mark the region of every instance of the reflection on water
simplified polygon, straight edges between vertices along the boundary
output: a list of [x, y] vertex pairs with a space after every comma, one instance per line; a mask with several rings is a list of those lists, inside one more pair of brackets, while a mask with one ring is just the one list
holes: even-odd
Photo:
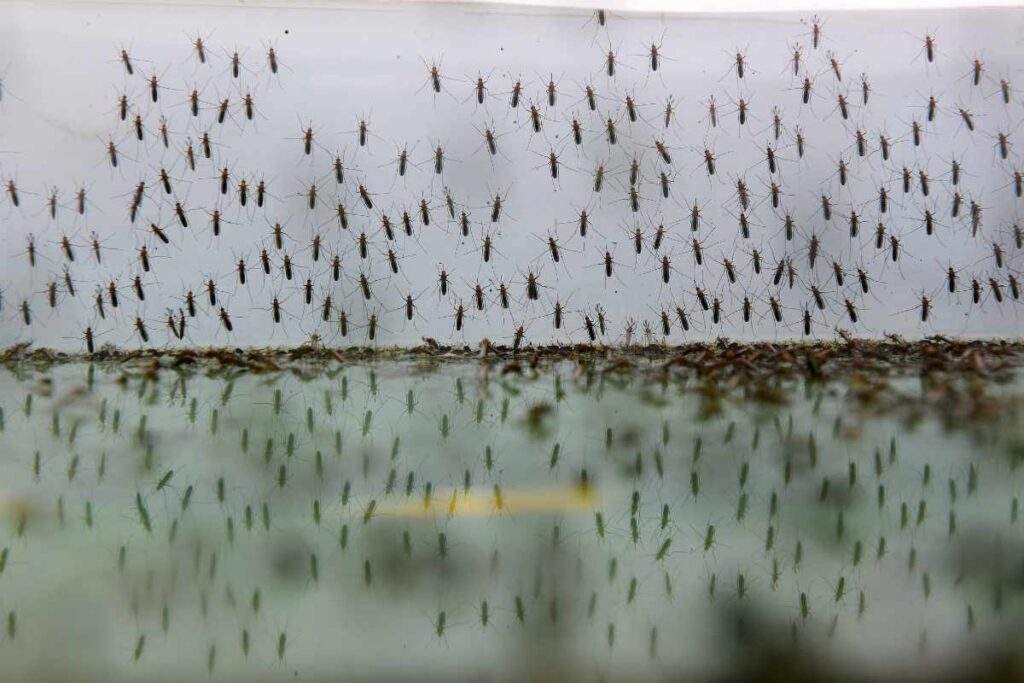
[[46, 366], [10, 364], [0, 372], [2, 418], [0, 602], [4, 677], [13, 680], [88, 678], [127, 679], [371, 677], [476, 676], [488, 678], [659, 678], [688, 673], [714, 675], [946, 672], [1020, 674], [1024, 539], [1018, 519], [1024, 455], [1020, 375], [1010, 369], [999, 382], [967, 373], [926, 379], [861, 373], [829, 381], [790, 379], [753, 389], [737, 381], [710, 382], [651, 363], [557, 361], [482, 369], [480, 360], [292, 364], [274, 373], [80, 362]]

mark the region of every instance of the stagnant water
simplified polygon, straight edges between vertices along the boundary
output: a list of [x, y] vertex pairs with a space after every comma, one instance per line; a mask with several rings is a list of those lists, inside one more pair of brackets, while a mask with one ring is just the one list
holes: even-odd
[[922, 378], [861, 373], [831, 380], [783, 379], [772, 391], [660, 372], [650, 360], [496, 365], [484, 374], [480, 360], [406, 359], [284, 364], [267, 372], [171, 362], [8, 364], [0, 370], [1, 662], [9, 680], [138, 680], [428, 677], [636, 679], [697, 675], [750, 675], [765, 671], [843, 675], [931, 676], [1013, 671], [1011, 652], [1021, 644], [1024, 538], [1018, 515], [1024, 453], [1020, 373], [1011, 369], [998, 381], [968, 373]]

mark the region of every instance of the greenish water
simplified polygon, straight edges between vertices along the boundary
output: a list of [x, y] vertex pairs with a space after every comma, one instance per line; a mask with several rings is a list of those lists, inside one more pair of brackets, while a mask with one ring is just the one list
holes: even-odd
[[0, 370], [0, 514], [4, 566], [0, 578], [0, 664], [5, 680], [103, 680], [474, 678], [658, 679], [694, 675], [930, 676], [1020, 671], [1021, 627], [1024, 623], [1024, 535], [1018, 513], [1024, 453], [1020, 375], [1003, 384], [955, 376], [937, 385], [912, 377], [894, 379], [869, 402], [866, 379], [784, 383], [782, 403], [746, 399], [744, 389], [655, 378], [637, 369], [605, 373], [562, 362], [533, 371], [483, 374], [478, 361], [401, 361], [303, 366], [276, 373], [141, 372], [130, 365], [71, 363], [43, 369], [12, 365]]

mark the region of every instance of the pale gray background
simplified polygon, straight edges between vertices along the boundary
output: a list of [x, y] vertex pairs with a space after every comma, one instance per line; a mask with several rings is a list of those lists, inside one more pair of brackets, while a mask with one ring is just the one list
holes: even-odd
[[[809, 284], [818, 283], [829, 299], [829, 309], [814, 314], [814, 336], [832, 337], [836, 325], [859, 333], [1018, 335], [1019, 303], [996, 304], [986, 280], [1018, 272], [1020, 260], [1009, 233], [1019, 203], [1008, 186], [1018, 154], [1003, 162], [995, 152], [995, 131], [1017, 132], [1021, 104], [1017, 93], [1008, 107], [996, 95], [1000, 77], [1014, 82], [1022, 23], [1016, 10], [837, 13], [824, 17], [825, 39], [819, 50], [811, 51], [808, 15], [662, 16], [611, 15], [605, 31], [584, 12], [495, 7], [351, 4], [305, 8], [9, 3], [0, 36], [2, 176], [22, 188], [22, 208], [1, 204], [3, 324], [0, 340], [81, 349], [82, 329], [91, 324], [100, 343], [138, 346], [134, 316], [145, 318], [154, 346], [169, 342], [165, 311], [191, 286], [204, 304], [186, 344], [297, 344], [314, 332], [334, 343], [366, 343], [368, 315], [379, 314], [378, 343], [413, 344], [425, 335], [451, 341], [510, 340], [520, 324], [531, 342], [586, 340], [582, 316], [601, 303], [610, 319], [606, 341], [624, 341], [628, 319], [642, 340], [644, 320], [658, 332], [658, 314], [682, 302], [691, 317], [692, 330], [683, 336], [673, 315], [672, 341], [725, 335], [744, 338], [798, 337]], [[250, 178], [266, 177], [274, 196], [265, 212], [220, 201], [227, 221], [219, 242], [209, 233], [207, 213], [218, 201], [216, 171], [225, 164]], [[779, 145], [784, 202], [803, 234], [787, 247], [780, 232], [782, 220], [763, 199], [767, 177], [763, 156], [773, 105], [781, 107], [787, 131]], [[388, 277], [378, 208], [397, 216], [429, 196], [435, 221], [412, 241], [399, 235], [402, 275]], [[508, 107], [509, 73], [524, 78], [526, 100], [542, 101], [542, 83], [553, 73], [561, 92], [541, 135], [532, 135], [523, 109], [513, 116]], [[623, 94], [634, 91], [645, 123], [619, 122], [620, 144], [610, 149], [580, 99], [587, 78], [602, 93], [601, 114], [621, 117]], [[198, 134], [184, 104], [193, 85], [203, 90], [202, 127], [212, 126], [216, 160], [186, 174], [178, 149]], [[665, 137], [673, 152], [673, 201], [661, 200], [655, 177], [662, 168], [652, 147], [665, 97], [671, 93], [680, 105], [678, 122]], [[255, 271], [275, 218], [283, 221], [298, 274], [291, 284]], [[643, 212], [628, 211], [625, 174], [613, 174], [600, 198], [592, 195], [590, 174], [600, 159], [621, 172], [634, 152], [644, 160]], [[781, 293], [787, 324], [777, 326], [768, 314], [769, 271], [781, 253], [792, 254], [805, 284]], [[885, 223], [902, 238], [904, 252], [898, 267], [870, 242], [879, 182], [888, 185], [894, 203]], [[173, 149], [165, 155], [154, 137], [139, 145], [114, 113], [122, 91], [131, 95], [151, 132], [168, 117]], [[625, 231], [635, 221], [648, 233], [663, 218], [673, 235], [663, 248], [677, 270], [665, 286], [649, 241], [638, 259]], [[926, 168], [933, 182], [928, 203], [939, 217], [939, 237], [924, 237], [921, 192], [903, 196], [897, 174], [903, 165]], [[836, 81], [827, 68], [826, 50], [839, 56], [852, 103], [858, 101], [859, 74], [866, 72], [874, 89], [868, 108], [855, 107], [848, 123], [835, 110]], [[76, 243], [77, 300], [61, 291], [57, 310], [46, 307], [46, 282], [64, 276], [59, 241], [64, 232]], [[348, 277], [328, 290], [324, 259], [313, 265], [308, 244], [318, 230], [328, 250], [343, 251]], [[705, 206], [705, 268], [694, 270], [685, 216], [695, 197]], [[192, 231], [181, 231], [155, 180], [162, 163], [173, 171], [176, 194], [189, 208]], [[752, 240], [739, 240], [732, 178], [744, 175], [753, 195]], [[86, 221], [64, 208], [52, 222], [43, 207], [51, 185], [69, 208], [75, 188], [85, 183], [91, 202]], [[93, 288], [113, 276], [122, 286], [122, 308], [102, 322], [92, 308]], [[804, 107], [788, 61], [794, 43], [803, 44], [817, 95]], [[443, 185], [472, 212], [474, 236], [466, 240], [442, 214]], [[958, 222], [949, 218], [948, 166], [952, 154], [963, 161], [965, 210]], [[909, 127], [932, 92], [943, 109], [918, 150], [909, 144]], [[961, 288], [977, 276], [986, 288], [982, 307], [970, 305], [970, 293], [945, 294], [943, 268], [950, 263], [961, 270]], [[694, 280], [721, 297], [728, 319], [718, 327], [695, 305]], [[228, 336], [199, 291], [214, 276], [235, 327]], [[139, 269], [135, 251], [144, 242], [154, 256], [142, 305], [128, 286]], [[320, 323], [319, 304], [328, 292], [350, 319], [349, 338], [338, 338], [336, 322]], [[130, 191], [142, 176], [149, 182], [148, 197], [134, 229], [126, 220]], [[393, 156], [406, 141], [420, 166], [396, 184]], [[341, 190], [327, 177], [335, 150], [356, 167]], [[555, 228], [566, 249], [562, 266], [554, 267], [540, 238]], [[870, 296], [857, 298], [851, 270], [863, 263], [877, 281]], [[551, 144], [562, 150], [563, 176], [556, 191], [544, 165]], [[579, 154], [566, 139], [573, 111], [587, 126], [587, 143]], [[503, 136], [493, 165], [477, 131], [492, 122]], [[520, 302], [502, 314], [490, 285], [503, 279]], [[440, 60], [446, 93], [432, 95], [423, 61]], [[594, 230], [585, 242], [573, 234], [576, 210], [589, 205]], [[300, 121], [314, 123], [322, 149], [303, 157]], [[816, 273], [807, 272], [806, 241], [813, 230], [824, 240]], [[492, 227], [487, 202], [495, 191], [508, 192], [506, 216]], [[314, 177], [321, 179], [321, 208], [310, 214], [300, 194]], [[966, 207], [972, 197], [985, 208], [982, 231], [971, 239]], [[443, 181], [431, 173], [430, 152], [440, 139], [449, 157]], [[525, 301], [523, 277], [532, 268], [545, 286], [539, 302]], [[663, 41], [663, 68], [652, 76], [643, 53], [652, 40]], [[719, 154], [718, 175], [710, 184], [700, 161], [706, 141]], [[355, 214], [347, 234], [330, 218], [336, 196]], [[883, 164], [877, 152], [877, 132], [884, 128], [896, 143], [892, 163]], [[228, 75], [227, 52], [237, 47], [247, 68], [238, 86]], [[233, 117], [223, 128], [212, 123], [214, 102], [228, 93]], [[373, 301], [363, 302], [354, 279], [362, 266], [375, 280]], [[469, 78], [486, 75], [493, 98], [476, 106]], [[852, 184], [841, 190], [833, 173], [840, 152], [851, 162]], [[487, 313], [472, 311], [472, 285], [478, 280], [490, 290]], [[93, 229], [104, 239], [104, 263], [97, 268], [85, 245]], [[118, 171], [108, 167], [103, 146], [112, 135], [125, 157]], [[852, 144], [856, 125], [869, 133], [870, 156], [857, 160]], [[845, 218], [853, 206], [862, 217], [862, 240], [850, 243]], [[703, 104], [712, 93], [719, 103], [720, 126], [709, 133]], [[237, 288], [232, 265], [244, 253], [251, 271], [248, 288]], [[737, 47], [747, 54], [749, 72], [741, 82], [728, 70]], [[828, 266], [833, 256], [845, 264], [850, 282], [838, 292]], [[156, 70], [165, 86], [158, 106], [149, 101], [145, 79]], [[173, 244], [167, 248], [144, 231], [150, 220], [167, 225]], [[435, 284], [441, 263], [452, 276], [454, 294], [441, 300]], [[987, 65], [984, 85], [970, 85], [970, 59], [977, 53]], [[749, 99], [752, 119], [740, 134], [732, 101]], [[365, 149], [355, 143], [358, 117], [369, 117], [374, 135]], [[609, 44], [622, 61], [614, 80], [600, 72]], [[257, 121], [245, 121], [238, 102], [246, 90], [256, 97]], [[116, 57], [121, 46], [132, 49], [138, 73], [128, 78]], [[808, 140], [807, 158], [798, 164], [791, 142], [797, 124]], [[481, 235], [490, 231], [498, 252], [488, 266], [480, 260]], [[398, 310], [408, 292], [422, 295], [412, 324]], [[371, 259], [362, 263], [353, 244], [363, 228], [371, 238]], [[923, 58], [924, 33], [935, 33], [940, 47], [934, 65]], [[211, 60], [197, 65], [189, 40], [203, 34]], [[314, 307], [304, 306], [298, 286], [309, 276], [317, 283]], [[265, 48], [275, 44], [283, 67], [275, 78], [266, 69]], [[371, 215], [358, 208], [357, 182], [376, 194]], [[818, 196], [830, 193], [836, 214], [829, 225], [821, 220]], [[730, 287], [719, 264], [726, 257], [738, 264], [741, 280]], [[606, 281], [600, 262], [606, 247], [616, 255], [616, 277]], [[766, 272], [755, 278], [748, 262], [753, 246], [765, 255]], [[566, 324], [556, 332], [550, 314], [556, 297], [566, 306]], [[30, 231], [41, 255], [33, 271], [23, 251]], [[284, 323], [274, 327], [269, 309], [275, 293], [283, 300]], [[469, 314], [462, 334], [454, 330], [454, 310], [461, 298]], [[975, 113], [976, 131], [969, 134], [956, 112], [961, 104]], [[930, 321], [922, 325], [918, 308], [922, 292], [934, 301]], [[995, 268], [991, 242], [1003, 244], [1009, 268]], [[744, 295], [754, 300], [754, 322], [744, 325], [740, 311]], [[854, 300], [862, 320], [852, 326], [841, 301]], [[17, 309], [28, 298], [35, 321], [26, 329]]]

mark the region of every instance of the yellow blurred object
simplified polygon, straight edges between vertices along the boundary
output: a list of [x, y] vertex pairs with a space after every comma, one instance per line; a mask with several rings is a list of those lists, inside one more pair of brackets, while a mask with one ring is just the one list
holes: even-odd
[[39, 512], [38, 508], [27, 498], [8, 493], [0, 492], [0, 520], [12, 520], [16, 526], [16, 533], [19, 537], [24, 533], [28, 520], [37, 516]]
[[572, 486], [555, 488], [537, 488], [503, 491], [498, 487], [492, 489], [472, 488], [462, 494], [458, 488], [434, 496], [429, 500], [411, 499], [406, 502], [379, 507], [379, 515], [412, 518], [432, 516], [436, 514], [446, 514], [449, 518], [459, 516], [483, 516], [495, 513], [564, 512], [585, 511], [593, 508], [596, 497], [593, 487]]

